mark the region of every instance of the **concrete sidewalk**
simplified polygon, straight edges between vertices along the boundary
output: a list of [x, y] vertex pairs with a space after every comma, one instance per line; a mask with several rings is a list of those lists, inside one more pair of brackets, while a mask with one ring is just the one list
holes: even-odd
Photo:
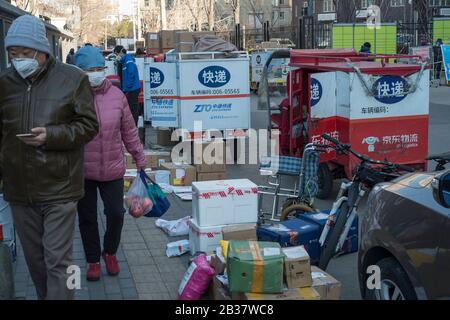
[[[165, 299], [177, 299], [177, 292], [179, 284], [187, 268], [189, 259], [188, 255], [172, 258], [166, 258], [165, 249], [168, 242], [179, 240], [188, 237], [169, 237], [154, 225], [154, 218], [145, 218], [135, 219], [126, 213], [122, 237], [122, 241], [117, 256], [120, 263], [121, 271], [117, 277], [108, 276], [102, 260], [102, 279], [97, 282], [86, 282], [86, 264], [80, 234], [77, 226], [74, 242], [74, 264], [80, 266], [82, 273], [82, 289], [76, 291], [76, 299], [87, 300], [92, 300]], [[23, 251], [19, 242], [18, 247], [18, 257], [15, 266], [15, 280], [16, 298], [21, 299], [36, 299], [36, 293], [23, 256]], [[170, 211], [164, 215], [165, 219], [175, 219], [190, 214], [190, 208], [191, 202], [184, 203], [170, 195], [171, 206]], [[100, 231], [101, 237], [104, 233], [106, 220], [102, 212], [103, 206], [100, 200], [98, 206], [99, 211]]]

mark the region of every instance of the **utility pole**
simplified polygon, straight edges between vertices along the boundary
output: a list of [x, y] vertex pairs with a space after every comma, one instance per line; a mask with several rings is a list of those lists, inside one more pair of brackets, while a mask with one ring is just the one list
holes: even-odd
[[160, 24], [161, 30], [167, 30], [166, 10], [166, 0], [160, 0], [160, 16], [161, 22]]

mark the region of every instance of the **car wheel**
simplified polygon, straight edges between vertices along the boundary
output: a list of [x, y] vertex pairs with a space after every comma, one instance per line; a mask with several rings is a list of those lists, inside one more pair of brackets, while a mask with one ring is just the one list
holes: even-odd
[[331, 172], [327, 164], [326, 163], [322, 163], [319, 167], [317, 174], [319, 190], [317, 196], [317, 198], [324, 200], [329, 198], [331, 195], [333, 187], [333, 177]]
[[370, 300], [418, 300], [415, 292], [406, 273], [398, 262], [394, 258], [390, 257], [388, 258], [384, 258], [375, 264], [381, 269], [381, 278], [380, 289], [376, 289], [370, 290], [366, 288], [365, 293], [365, 299]]

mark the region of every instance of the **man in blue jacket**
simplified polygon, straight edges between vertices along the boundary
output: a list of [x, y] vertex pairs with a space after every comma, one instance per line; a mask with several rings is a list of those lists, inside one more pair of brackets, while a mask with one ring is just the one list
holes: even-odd
[[122, 69], [122, 91], [126, 94], [129, 105], [136, 125], [137, 125], [139, 114], [139, 108], [138, 99], [141, 87], [138, 69], [136, 64], [135, 59], [131, 54], [127, 54], [125, 49], [122, 49], [118, 54], [119, 58], [118, 59]]

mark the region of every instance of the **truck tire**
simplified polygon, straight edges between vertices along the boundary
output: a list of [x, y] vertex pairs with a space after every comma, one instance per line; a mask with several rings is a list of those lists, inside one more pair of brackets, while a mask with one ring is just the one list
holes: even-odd
[[387, 257], [377, 262], [376, 265], [380, 268], [381, 274], [381, 290], [370, 290], [365, 288], [363, 298], [367, 300], [417, 300], [417, 296], [406, 273], [400, 264], [392, 257]]
[[334, 257], [335, 253], [336, 246], [338, 242], [342, 232], [344, 230], [345, 224], [347, 220], [347, 216], [349, 212], [349, 208], [347, 202], [344, 202], [341, 206], [337, 219], [334, 224], [331, 228], [323, 245], [320, 252], [319, 263], [318, 267], [325, 271], [328, 265], [330, 260]]
[[331, 195], [333, 187], [333, 177], [331, 172], [327, 164], [326, 163], [322, 163], [319, 167], [317, 175], [318, 175], [318, 180], [319, 190], [317, 196], [317, 198], [324, 200], [329, 198]]

